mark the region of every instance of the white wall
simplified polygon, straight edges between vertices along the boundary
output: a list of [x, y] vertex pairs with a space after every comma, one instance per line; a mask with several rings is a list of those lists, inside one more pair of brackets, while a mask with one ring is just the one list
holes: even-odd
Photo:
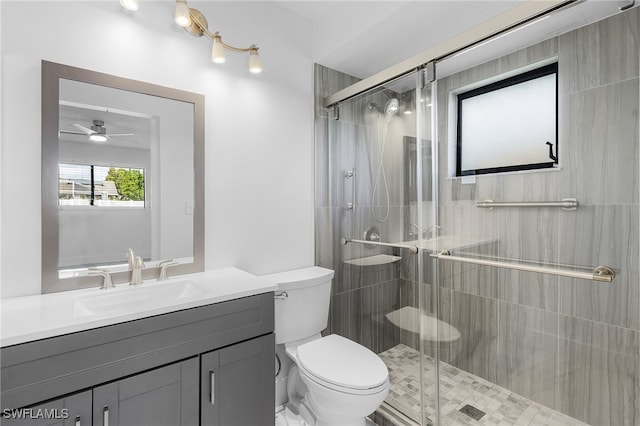
[[217, 65], [210, 63], [210, 43], [190, 36], [172, 23], [173, 2], [143, 2], [136, 13], [123, 12], [116, 0], [105, 2], [55, 2], [1, 1], [0, 7], [2, 55], [1, 170], [1, 224], [2, 252], [0, 292], [2, 297], [40, 293], [40, 63], [42, 59], [205, 94], [206, 98], [206, 237], [206, 269], [234, 265], [252, 273], [261, 274], [311, 265], [313, 261], [313, 212], [312, 61], [308, 47], [311, 41], [310, 24], [266, 2], [192, 2], [209, 19], [211, 29], [220, 31], [227, 43], [242, 45], [259, 43], [264, 72], [256, 77], [247, 71], [247, 56], [229, 53], [227, 64]]

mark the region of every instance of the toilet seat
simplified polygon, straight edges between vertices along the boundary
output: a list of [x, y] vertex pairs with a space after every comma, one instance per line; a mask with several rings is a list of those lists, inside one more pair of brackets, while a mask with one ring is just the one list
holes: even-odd
[[374, 394], [384, 391], [388, 386], [388, 370], [383, 361], [374, 353], [365, 347], [338, 335], [331, 335], [297, 346], [297, 365], [301, 372], [311, 380], [320, 385], [340, 392], [357, 395], [367, 395]]

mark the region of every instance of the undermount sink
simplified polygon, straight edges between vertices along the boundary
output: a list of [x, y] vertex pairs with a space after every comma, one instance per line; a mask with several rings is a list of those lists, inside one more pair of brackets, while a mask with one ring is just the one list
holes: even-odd
[[207, 291], [193, 281], [183, 280], [163, 283], [153, 282], [144, 283], [135, 287], [122, 285], [112, 290], [99, 290], [99, 294], [84, 295], [75, 299], [72, 316], [76, 318], [96, 315], [102, 316], [158, 307], [180, 300], [192, 299], [204, 296]]

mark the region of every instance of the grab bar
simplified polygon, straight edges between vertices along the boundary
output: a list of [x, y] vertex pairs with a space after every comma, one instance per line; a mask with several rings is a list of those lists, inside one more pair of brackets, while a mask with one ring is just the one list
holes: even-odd
[[615, 277], [615, 273], [613, 269], [607, 266], [598, 266], [591, 272], [584, 272], [569, 270], [558, 269], [547, 267], [514, 263], [488, 260], [456, 256], [452, 256], [448, 249], [436, 254], [431, 254], [431, 257], [441, 260], [447, 260], [486, 266], [490, 266], [509, 269], [548, 274], [565, 277], [584, 279], [606, 283], [611, 283]]
[[478, 207], [490, 209], [494, 207], [559, 207], [565, 210], [576, 210], [579, 204], [576, 198], [565, 198], [560, 201], [546, 202], [542, 201], [538, 202], [496, 202], [490, 199], [476, 202], [476, 207]]
[[408, 249], [412, 253], [416, 255], [419, 251], [418, 247], [413, 245], [408, 245], [388, 243], [376, 241], [364, 240], [341, 238], [341, 244], [346, 245], [351, 242], [372, 245], [384, 246], [389, 247]]

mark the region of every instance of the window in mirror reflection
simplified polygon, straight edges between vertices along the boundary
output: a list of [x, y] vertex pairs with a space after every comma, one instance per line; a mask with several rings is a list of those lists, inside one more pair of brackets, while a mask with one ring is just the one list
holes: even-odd
[[69, 164], [59, 163], [59, 177], [58, 192], [59, 206], [87, 206], [110, 207], [145, 208], [145, 174], [144, 169], [138, 168], [103, 166], [84, 164]]
[[553, 63], [548, 65], [457, 94], [458, 109], [457, 138], [457, 153], [456, 176], [462, 176], [515, 171], [551, 168], [558, 164], [557, 119], [557, 77], [558, 63]]

